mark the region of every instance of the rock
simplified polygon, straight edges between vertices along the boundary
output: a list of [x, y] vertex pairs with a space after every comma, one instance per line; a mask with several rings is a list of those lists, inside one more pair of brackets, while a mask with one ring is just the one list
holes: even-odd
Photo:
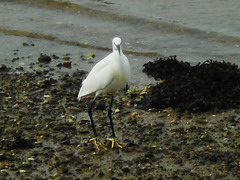
[[39, 58], [38, 59], [39, 62], [42, 63], [46, 63], [47, 64], [51, 62], [51, 57], [45, 54], [43, 54], [41, 53]]
[[61, 57], [63, 58], [61, 59], [65, 60], [69, 60], [71, 58], [67, 55], [65, 55]]
[[71, 63], [73, 62], [69, 61], [64, 61], [62, 64], [62, 66], [67, 68], [71, 68]]
[[34, 141], [36, 140], [32, 139], [24, 139], [21, 137], [16, 136], [18, 137], [14, 138], [16, 137], [12, 138], [10, 137], [5, 139], [0, 142], [1, 146], [7, 149], [19, 149], [17, 148], [22, 149], [33, 148], [34, 146]]
[[55, 55], [52, 55], [52, 58], [55, 59], [59, 59], [59, 56]]
[[122, 168], [122, 171], [126, 173], [129, 173], [130, 171], [130, 170], [129, 166], [126, 166]]
[[0, 64], [0, 71], [6, 71], [7, 70], [7, 66], [3, 64]]
[[17, 61], [21, 58], [17, 57], [15, 58], [13, 58], [12, 61], [13, 62]]

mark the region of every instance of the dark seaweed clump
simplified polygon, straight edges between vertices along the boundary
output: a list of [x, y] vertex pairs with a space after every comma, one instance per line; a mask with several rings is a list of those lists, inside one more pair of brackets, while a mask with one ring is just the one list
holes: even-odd
[[197, 65], [193, 66], [186, 62], [178, 61], [174, 55], [165, 59], [161, 58], [153, 62], [149, 62], [143, 65], [144, 67], [143, 71], [149, 75], [153, 76], [157, 80], [162, 80], [162, 83], [157, 84], [149, 94], [143, 98], [144, 104], [151, 108], [159, 109], [169, 107], [177, 108], [184, 111], [185, 110], [197, 112], [203, 112], [211, 110], [234, 108], [240, 104], [240, 71], [237, 65], [222, 61], [218, 61], [208, 60], [202, 63], [198, 63]]

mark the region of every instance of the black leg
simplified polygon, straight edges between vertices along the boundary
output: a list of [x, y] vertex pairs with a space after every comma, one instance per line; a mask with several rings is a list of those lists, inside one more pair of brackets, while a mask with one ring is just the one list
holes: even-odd
[[124, 92], [127, 92], [129, 89], [129, 85], [127, 83], [124, 89]]
[[113, 125], [112, 116], [112, 110], [111, 110], [113, 103], [113, 98], [114, 100], [113, 95], [111, 95], [111, 99], [108, 111], [108, 115], [109, 117], [112, 130], [113, 139], [114, 137], [115, 139], [115, 134]]
[[88, 109], [88, 113], [91, 121], [92, 129], [94, 133], [94, 136], [97, 137], [97, 135], [95, 127], [94, 121], [92, 117], [92, 109], [96, 99], [96, 97], [94, 97], [94, 98]]

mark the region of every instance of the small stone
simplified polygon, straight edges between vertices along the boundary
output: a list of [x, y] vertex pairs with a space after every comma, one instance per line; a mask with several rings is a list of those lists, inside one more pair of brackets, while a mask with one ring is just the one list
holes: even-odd
[[58, 59], [60, 58], [56, 55], [53, 55], [52, 58], [54, 59]]
[[71, 63], [73, 62], [69, 61], [64, 61], [62, 64], [62, 66], [67, 68], [71, 68]]
[[69, 60], [71, 58], [69, 56], [65, 55], [61, 57], [63, 58], [61, 59], [65, 60]]
[[55, 66], [59, 67], [59, 68], [63, 66], [63, 64], [61, 63], [59, 63]]
[[28, 157], [28, 161], [34, 161], [35, 159], [30, 157], [29, 159]]
[[17, 58], [13, 58], [12, 61], [13, 62], [17, 61], [18, 59], [19, 61], [19, 57], [15, 57]]
[[115, 113], [119, 113], [120, 111], [120, 109], [116, 109], [115, 112]]
[[4, 71], [7, 70], [7, 66], [3, 64], [1, 64], [0, 67], [0, 71]]
[[38, 60], [41, 64], [42, 63], [46, 63], [47, 64], [51, 62], [51, 57], [45, 54], [40, 54], [40, 58], [39, 56]]
[[36, 73], [40, 73], [41, 71], [39, 67], [36, 67], [35, 70]]
[[127, 173], [131, 172], [130, 171], [129, 167], [125, 167], [121, 170], [124, 172]]
[[98, 175], [99, 177], [100, 178], [101, 178], [105, 175], [101, 170]]
[[6, 160], [6, 155], [2, 153], [0, 155], [0, 161], [2, 161]]
[[136, 112], [134, 112], [131, 114], [132, 118], [137, 118], [135, 117], [139, 114]]
[[19, 104], [17, 103], [13, 105], [13, 108], [19, 108]]

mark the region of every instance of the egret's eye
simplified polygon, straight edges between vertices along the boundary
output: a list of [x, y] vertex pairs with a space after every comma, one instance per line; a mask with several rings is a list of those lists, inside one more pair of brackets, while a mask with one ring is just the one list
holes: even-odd
[[[114, 41], [114, 45], [117, 47], [118, 46]], [[121, 41], [119, 45], [123, 44], [122, 43]]]

